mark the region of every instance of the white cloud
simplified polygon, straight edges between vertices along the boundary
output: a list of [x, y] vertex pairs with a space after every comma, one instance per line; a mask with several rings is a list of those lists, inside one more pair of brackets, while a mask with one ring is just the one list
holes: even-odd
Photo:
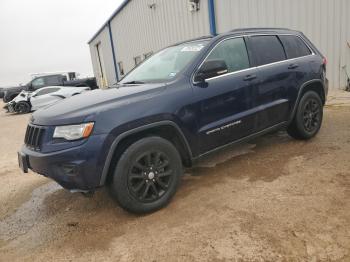
[[5, 86], [28, 82], [30, 79], [29, 74], [39, 72], [65, 71], [70, 70], [79, 72], [84, 76], [92, 76], [92, 68], [89, 50], [87, 42], [120, 4], [123, 0], [105, 0], [103, 1], [93, 0], [2, 0], [0, 2], [0, 86]]

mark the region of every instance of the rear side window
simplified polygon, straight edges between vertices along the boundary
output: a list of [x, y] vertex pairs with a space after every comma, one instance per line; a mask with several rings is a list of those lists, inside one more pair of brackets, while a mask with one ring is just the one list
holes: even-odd
[[56, 75], [54, 76], [49, 76], [45, 77], [45, 84], [49, 86], [52, 85], [56, 85], [60, 83], [61, 81], [59, 80], [63, 77], [62, 76]]
[[303, 40], [296, 36], [292, 35], [281, 35], [279, 37], [281, 41], [284, 46], [287, 56], [288, 59], [296, 58], [306, 56], [311, 54], [310, 50], [303, 41]]
[[277, 36], [254, 36], [252, 37], [251, 38], [251, 42], [253, 46], [255, 52], [255, 56], [257, 60], [257, 65], [259, 66], [276, 62], [282, 61], [286, 59], [286, 56], [282, 45]]
[[242, 38], [232, 38], [234, 39], [229, 39], [222, 42], [214, 49], [208, 57], [207, 60], [224, 60], [228, 68], [229, 73], [249, 68], [250, 66], [249, 59], [244, 39]]
[[40, 96], [55, 92], [59, 91], [61, 89], [59, 88], [47, 88], [42, 90], [41, 90], [37, 92], [36, 96]]

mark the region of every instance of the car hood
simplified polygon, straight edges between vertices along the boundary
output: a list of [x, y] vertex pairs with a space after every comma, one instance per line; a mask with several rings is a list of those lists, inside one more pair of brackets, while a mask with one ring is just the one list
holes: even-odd
[[122, 106], [141, 101], [151, 98], [162, 92], [166, 86], [165, 84], [145, 84], [143, 85], [136, 85], [120, 86], [119, 88], [99, 89], [91, 91], [66, 99], [37, 111], [32, 115], [31, 122], [37, 125], [62, 125], [73, 124], [95, 120], [96, 116], [106, 111], [113, 110]]
[[4, 92], [7, 91], [19, 91], [27, 88], [25, 87], [27, 86], [11, 86], [9, 87], [0, 87], [0, 90]]
[[31, 92], [22, 90], [12, 101], [9, 102], [13, 102], [17, 103], [21, 101], [27, 101], [28, 99], [29, 97], [30, 99]]

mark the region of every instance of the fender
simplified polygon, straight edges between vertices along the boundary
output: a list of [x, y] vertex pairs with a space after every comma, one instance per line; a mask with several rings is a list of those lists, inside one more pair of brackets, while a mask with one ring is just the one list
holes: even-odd
[[178, 126], [177, 124], [172, 121], [166, 120], [162, 121], [161, 121], [149, 124], [132, 129], [121, 134], [114, 140], [109, 150], [103, 169], [100, 181], [100, 186], [103, 186], [106, 180], [111, 162], [116, 148], [121, 140], [128, 136], [151, 128], [169, 125], [175, 128], [180, 135], [183, 142], [189, 154], [191, 159], [193, 159], [192, 152], [188, 142], [185, 136], [182, 131]]
[[317, 82], [321, 84], [323, 88], [323, 91], [326, 97], [326, 95], [325, 86], [322, 80], [318, 79], [313, 79], [308, 81], [304, 83], [303, 83], [299, 89], [297, 98], [294, 104], [292, 112], [290, 117], [288, 121], [287, 120], [287, 125], [289, 125], [293, 120], [296, 113], [297, 108], [299, 104], [300, 100], [302, 96], [302, 91], [303, 93], [304, 88], [310, 84], [315, 83]]

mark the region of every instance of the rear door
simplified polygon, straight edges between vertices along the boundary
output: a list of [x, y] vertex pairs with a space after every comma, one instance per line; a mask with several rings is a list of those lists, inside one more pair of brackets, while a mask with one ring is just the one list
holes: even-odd
[[295, 79], [294, 84], [292, 82], [288, 87], [288, 98], [290, 102], [290, 110], [292, 110], [298, 95], [299, 89], [302, 84], [316, 77], [311, 74], [311, 65], [314, 61], [315, 56], [313, 55], [313, 51], [309, 48], [302, 38], [296, 35], [279, 35], [279, 39], [280, 39], [284, 47], [288, 61], [285, 66], [289, 72], [293, 77]]
[[289, 66], [284, 48], [277, 35], [258, 35], [249, 37], [249, 43], [253, 51], [254, 61], [258, 69], [258, 74], [260, 82], [254, 93], [254, 106], [258, 111], [258, 116], [256, 124], [258, 131], [265, 129], [287, 120], [289, 109], [289, 90], [296, 87], [296, 76], [294, 72], [288, 68]]
[[45, 85], [48, 86], [59, 86], [63, 85], [63, 80], [66, 80], [66, 77], [62, 75], [52, 75], [50, 76], [46, 76], [45, 79]]
[[205, 152], [233, 141], [248, 135], [254, 132], [254, 125], [256, 116], [252, 108], [253, 89], [257, 82], [256, 74], [257, 70], [251, 67], [250, 61], [245, 42], [243, 37], [227, 38], [221, 42], [213, 49], [205, 60], [223, 60], [226, 64], [229, 70], [226, 74], [206, 79], [205, 85], [194, 85], [194, 92], [197, 100], [198, 118], [197, 116], [198, 126], [198, 134], [201, 153]]

